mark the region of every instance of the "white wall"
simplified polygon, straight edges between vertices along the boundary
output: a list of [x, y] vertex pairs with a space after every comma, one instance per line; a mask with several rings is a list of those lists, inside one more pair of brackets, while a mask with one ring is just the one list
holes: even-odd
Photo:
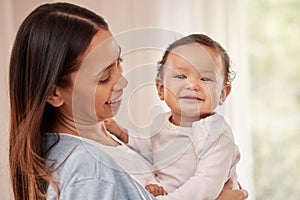
[[[226, 107], [222, 109], [227, 111], [225, 114], [232, 125], [243, 158], [239, 164], [240, 183], [249, 191], [253, 191], [251, 160], [251, 143], [247, 108], [248, 106], [247, 96], [249, 93], [248, 85], [247, 68], [244, 45], [246, 45], [244, 37], [243, 6], [241, 0], [212, 0], [208, 1], [204, 0], [127, 0], [69, 0], [68, 2], [79, 4], [92, 10], [103, 16], [109, 24], [112, 32], [118, 37], [124, 35], [127, 31], [132, 31], [136, 28], [151, 27], [156, 27], [176, 32], [180, 35], [185, 35], [189, 33], [196, 32], [206, 33], [221, 43], [228, 51], [234, 62], [238, 75], [233, 87], [233, 92]], [[22, 20], [38, 5], [44, 2], [53, 2], [55, 1], [33, 0], [0, 0], [0, 23], [1, 27], [0, 50], [1, 66], [0, 81], [1, 85], [0, 96], [1, 101], [0, 120], [0, 149], [0, 200], [9, 199], [9, 188], [7, 152], [8, 134], [8, 108], [7, 81], [8, 63], [9, 55], [15, 33]], [[131, 102], [123, 107], [130, 111], [122, 112], [118, 116], [119, 119], [124, 119], [130, 116], [130, 121], [134, 120], [138, 126], [146, 126], [149, 122], [149, 114], [153, 105], [157, 105], [161, 108], [164, 108], [163, 104], [159, 101], [155, 92], [153, 85], [149, 84], [138, 88], [131, 88], [135, 92], [129, 93]], [[155, 48], [153, 49], [145, 49], [126, 52], [124, 56], [126, 58], [123, 64], [125, 75], [128, 75], [138, 68], [146, 64], [150, 64], [153, 68], [155, 62], [161, 57], [162, 49]], [[156, 71], [152, 71], [146, 75], [141, 73], [133, 79], [128, 81], [133, 82], [154, 77]], [[255, 195], [251, 195], [249, 199], [253, 199]]]
[[[0, 54], [0, 139], [0, 180], [1, 178], [0, 185], [0, 200], [4, 200], [9, 199], [10, 193], [9, 195], [10, 189], [9, 185], [8, 156], [8, 131], [9, 115], [8, 92], [8, 80], [7, 76], [8, 72], [8, 60], [12, 39], [12, 30], [13, 30], [11, 21], [13, 17], [11, 3], [10, 5], [9, 0], [0, 0], [0, 11], [1, 15], [0, 20]], [[10, 21], [8, 24], [7, 21]]]

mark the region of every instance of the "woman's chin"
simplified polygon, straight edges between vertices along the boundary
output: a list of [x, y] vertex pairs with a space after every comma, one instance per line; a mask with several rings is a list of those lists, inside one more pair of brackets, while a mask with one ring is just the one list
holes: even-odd
[[109, 118], [113, 118], [118, 113], [119, 109], [119, 107], [111, 109], [111, 112], [106, 114], [104, 117], [102, 112], [101, 114], [100, 112], [101, 116], [98, 116], [98, 122], [103, 121], [105, 119]]

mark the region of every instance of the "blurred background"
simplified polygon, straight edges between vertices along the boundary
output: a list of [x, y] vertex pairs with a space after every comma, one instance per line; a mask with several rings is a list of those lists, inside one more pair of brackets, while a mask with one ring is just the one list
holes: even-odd
[[[230, 97], [221, 111], [226, 117], [231, 125], [242, 156], [238, 166], [239, 181], [250, 193], [249, 200], [267, 200], [298, 199], [300, 195], [300, 171], [298, 167], [300, 163], [300, 58], [299, 54], [300, 50], [300, 0], [147, 0], [73, 0], [68, 2], [74, 3], [89, 8], [105, 18], [117, 40], [130, 31], [152, 27], [177, 33], [178, 36], [193, 33], [203, 33], [207, 34], [220, 43], [228, 52], [232, 60], [233, 68], [237, 74]], [[124, 64], [123, 62], [124, 73], [131, 83], [126, 90], [128, 101], [123, 103], [121, 111], [116, 117], [122, 125], [131, 128], [133, 124], [137, 127], [147, 127], [151, 121], [151, 115], [158, 110], [165, 109], [164, 105], [157, 97], [153, 83], [155, 75], [155, 64], [162, 56], [163, 48], [149, 48], [123, 52]], [[43, 3], [57, 1], [33, 0], [0, 0], [0, 139], [0, 200], [13, 200], [9, 183], [8, 158], [9, 102], [8, 97], [8, 69], [9, 57], [16, 32], [22, 21], [34, 8]], [[144, 79], [149, 80], [147, 84], [139, 85]], [[165, 46], [170, 41], [178, 38], [167, 38]]]

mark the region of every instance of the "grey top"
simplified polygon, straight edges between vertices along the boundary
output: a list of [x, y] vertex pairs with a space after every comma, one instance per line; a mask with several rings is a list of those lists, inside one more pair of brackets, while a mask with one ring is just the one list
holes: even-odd
[[[150, 200], [154, 200], [155, 198], [118, 166], [112, 158], [100, 148], [77, 137], [78, 138], [65, 134], [59, 134], [59, 141], [56, 145], [57, 138], [57, 134], [47, 133], [45, 136], [44, 148], [48, 148], [55, 144], [50, 150], [47, 154], [47, 159], [56, 160], [56, 162], [47, 162], [48, 165], [54, 164], [56, 167], [59, 166], [58, 171], [52, 175], [59, 182], [60, 194], [60, 199], [66, 200], [70, 199], [74, 200], [78, 199], [91, 200], [99, 199], [104, 200], [124, 200], [128, 199], [136, 200], [141, 199]], [[48, 188], [48, 199], [58, 199], [55, 189], [51, 184]]]

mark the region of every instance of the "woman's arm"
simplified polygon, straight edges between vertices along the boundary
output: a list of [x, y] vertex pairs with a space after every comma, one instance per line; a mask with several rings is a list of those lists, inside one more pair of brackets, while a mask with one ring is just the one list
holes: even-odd
[[216, 200], [245, 200], [248, 196], [248, 194], [246, 190], [227, 190], [223, 189], [220, 194]]

